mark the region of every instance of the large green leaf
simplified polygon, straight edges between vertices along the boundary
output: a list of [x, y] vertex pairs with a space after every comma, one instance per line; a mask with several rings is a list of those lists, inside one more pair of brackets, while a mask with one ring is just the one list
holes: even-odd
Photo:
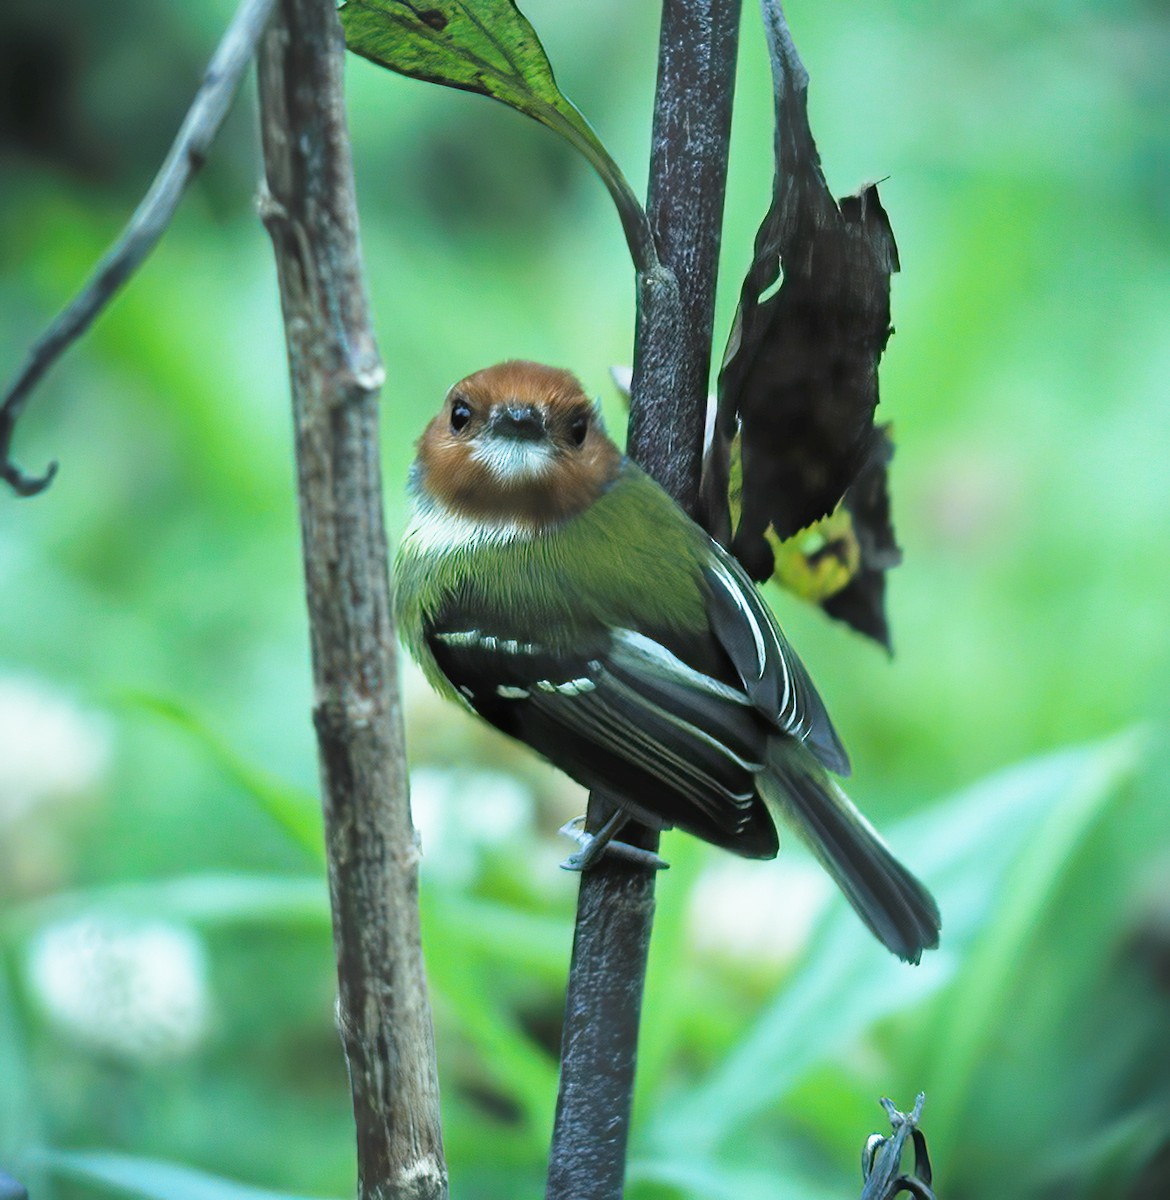
[[10, 909], [0, 924], [0, 936], [21, 938], [53, 921], [66, 920], [81, 914], [122, 919], [147, 917], [186, 922], [205, 928], [255, 925], [329, 928], [330, 917], [327, 891], [324, 879], [224, 872], [175, 877], [164, 880], [93, 887], [64, 892]]
[[213, 1175], [175, 1163], [108, 1152], [69, 1152], [52, 1150], [39, 1153], [36, 1159], [53, 1174], [77, 1180], [103, 1190], [150, 1200], [299, 1200], [290, 1194], [262, 1189]]
[[1006, 1000], [1016, 982], [1015, 973], [1058, 890], [1058, 886], [1080, 846], [1108, 807], [1124, 790], [1119, 786], [1134, 769], [1139, 738], [1131, 737], [1108, 744], [1042, 818], [1001, 883], [993, 909], [995, 915], [965, 960], [954, 1005], [949, 1006], [934, 1052], [947, 1064], [944, 1087], [932, 1099], [933, 1150], [943, 1159], [958, 1139], [966, 1108], [976, 1102], [971, 1085], [981, 1058], [993, 1046], [995, 1025], [1008, 1009]]
[[[1002, 957], [996, 915], [1003, 907], [1007, 944], [1018, 949], [1025, 930], [1033, 928], [1055, 878], [1102, 810], [1136, 768], [1143, 743], [1138, 735], [1126, 735], [1101, 744], [1050, 755], [1003, 773], [963, 793], [891, 836], [892, 843], [922, 874], [938, 898], [943, 915], [942, 946], [911, 970], [882, 952], [842, 904], [827, 921], [804, 964], [730, 1056], [704, 1083], [662, 1111], [649, 1133], [655, 1156], [676, 1157], [680, 1145], [700, 1164], [718, 1153], [719, 1145], [747, 1120], [775, 1106], [810, 1070], [855, 1045], [865, 1030], [880, 1018], [919, 1004], [951, 981], [986, 936], [993, 938], [992, 965], [1002, 970]], [[954, 1034], [965, 1055], [971, 1051], [962, 1035]], [[982, 1025], [971, 1036], [978, 1045]]]
[[645, 273], [658, 264], [647, 218], [627, 180], [583, 115], [558, 89], [550, 63], [535, 30], [511, 0], [436, 0], [414, 5], [405, 0], [346, 0], [339, 11], [349, 50], [403, 75], [489, 96], [540, 122], [570, 142], [597, 170], [616, 204], [636, 268]]

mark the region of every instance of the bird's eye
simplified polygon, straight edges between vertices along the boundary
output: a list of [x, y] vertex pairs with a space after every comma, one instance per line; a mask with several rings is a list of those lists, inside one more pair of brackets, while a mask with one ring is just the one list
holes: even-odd
[[584, 444], [589, 428], [589, 417], [586, 413], [575, 417], [570, 427], [569, 431], [571, 439], [574, 445], [579, 447]]
[[452, 406], [450, 421], [450, 426], [453, 432], [458, 433], [464, 429], [471, 419], [472, 413], [470, 406], [462, 400], [456, 400]]

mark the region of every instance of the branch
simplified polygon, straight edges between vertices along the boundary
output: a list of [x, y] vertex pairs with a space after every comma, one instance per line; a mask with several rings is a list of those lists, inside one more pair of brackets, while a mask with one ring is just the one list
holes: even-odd
[[360, 1200], [441, 1200], [447, 1195], [432, 1028], [420, 944], [418, 909], [418, 849], [411, 821], [382, 507], [377, 396], [384, 377], [369, 323], [342, 90], [343, 44], [333, 0], [283, 0], [261, 44], [259, 64], [261, 118], [267, 185], [260, 207], [275, 249], [289, 355], [322, 791], [339, 984], [339, 1019], [349, 1066], [355, 1116]]
[[740, 0], [664, 0], [648, 194], [649, 217], [667, 272], [640, 277], [628, 448], [631, 454], [692, 515], [697, 511], [711, 356], [712, 330], [739, 31]]
[[[639, 276], [629, 452], [689, 511], [696, 511], [711, 353], [711, 336], [738, 38], [740, 0], [664, 0], [649, 191], [649, 212], [663, 267]], [[606, 856], [582, 876], [563, 1031], [561, 1080], [550, 1160], [547, 1200], [614, 1200], [622, 1196], [641, 1003], [654, 907], [655, 873]], [[622, 839], [655, 849], [658, 833], [628, 825]], [[599, 826], [603, 805], [591, 796], [588, 828]]]
[[15, 426], [33, 389], [58, 357], [81, 336], [148, 255], [167, 228], [187, 187], [198, 173], [232, 103], [243, 74], [255, 54], [256, 45], [274, 5], [274, 0], [243, 0], [212, 58], [196, 96], [161, 168], [123, 232], [100, 261], [83, 289], [34, 345], [0, 406], [0, 476], [21, 496], [33, 496], [49, 486], [59, 465], [53, 461], [42, 477], [28, 476], [10, 460], [10, 452]]

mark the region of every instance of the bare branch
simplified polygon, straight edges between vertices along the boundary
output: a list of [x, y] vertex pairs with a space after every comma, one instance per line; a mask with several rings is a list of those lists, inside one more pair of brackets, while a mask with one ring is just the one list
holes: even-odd
[[[649, 191], [649, 213], [663, 266], [640, 276], [629, 445], [631, 454], [690, 512], [696, 511], [711, 351], [712, 327], [738, 39], [740, 0], [664, 0]], [[563, 1031], [561, 1079], [547, 1188], [547, 1200], [619, 1200], [623, 1191], [640, 1011], [654, 907], [655, 872], [609, 857], [582, 875]], [[622, 838], [653, 850], [658, 833], [628, 825]], [[595, 830], [603, 816], [604, 804], [591, 796], [588, 826]]]
[[11, 461], [10, 452], [15, 426], [33, 389], [58, 357], [81, 336], [148, 255], [170, 223], [183, 194], [202, 165], [232, 103], [243, 74], [255, 54], [256, 45], [272, 10], [275, 0], [243, 0], [213, 56], [191, 106], [162, 166], [123, 232], [100, 261], [82, 290], [34, 345], [0, 405], [0, 475], [20, 496], [32, 496], [44, 490], [51, 482], [59, 465], [54, 461], [41, 477], [27, 475]]
[[382, 505], [378, 404], [383, 375], [369, 321], [342, 88], [343, 42], [333, 0], [282, 0], [261, 45], [259, 63], [261, 117], [267, 185], [260, 207], [275, 250], [288, 346], [322, 791], [339, 986], [339, 1017], [349, 1067], [355, 1117], [360, 1200], [442, 1200], [447, 1194], [432, 1027], [419, 937], [417, 844], [411, 821]]

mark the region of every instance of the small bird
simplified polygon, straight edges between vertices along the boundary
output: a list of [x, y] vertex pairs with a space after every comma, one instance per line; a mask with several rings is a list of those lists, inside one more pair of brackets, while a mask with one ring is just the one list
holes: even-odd
[[901, 865], [828, 774], [848, 775], [849, 759], [809, 676], [744, 570], [607, 437], [599, 410], [570, 372], [524, 361], [509, 361], [478, 371], [453, 386], [420, 440], [408, 487], [413, 507], [395, 568], [395, 611], [402, 640], [436, 689], [528, 746], [611, 803], [614, 814], [596, 835], [580, 835], [584, 850], [565, 865], [589, 867], [629, 818], [658, 829], [677, 827], [746, 858], [773, 858], [780, 847], [774, 816], [784, 819], [811, 848], [871, 931], [894, 953], [910, 963], [938, 944], [940, 913], [928, 890]]

